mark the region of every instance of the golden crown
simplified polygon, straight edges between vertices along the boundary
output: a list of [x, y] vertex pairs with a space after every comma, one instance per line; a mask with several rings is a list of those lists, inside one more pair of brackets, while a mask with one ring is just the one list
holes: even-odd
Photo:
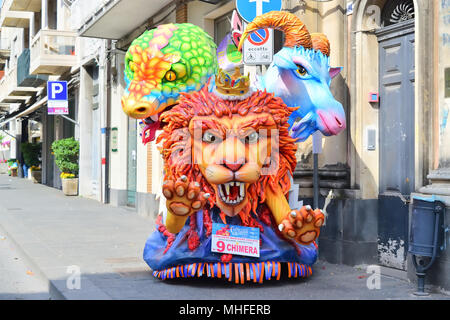
[[215, 78], [216, 92], [221, 98], [229, 100], [242, 100], [246, 98], [251, 95], [250, 85], [250, 81], [249, 76], [242, 76], [240, 72], [240, 68], [236, 67], [234, 72], [235, 73], [231, 75], [222, 69], [219, 69], [219, 71]]

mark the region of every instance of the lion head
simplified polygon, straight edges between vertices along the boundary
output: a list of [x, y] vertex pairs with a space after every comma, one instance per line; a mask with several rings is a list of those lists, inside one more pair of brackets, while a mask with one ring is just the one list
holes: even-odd
[[204, 191], [210, 193], [209, 203], [210, 207], [216, 206], [222, 210], [221, 215], [235, 216], [239, 214], [244, 221], [251, 211], [256, 214], [257, 205], [265, 200], [265, 187], [275, 188], [277, 183], [281, 185], [285, 194], [290, 189], [288, 172], [292, 174], [296, 164], [294, 139], [289, 136], [287, 119], [294, 108], [287, 107], [280, 98], [264, 91], [256, 91], [244, 100], [226, 100], [210, 92], [206, 86], [201, 91], [183, 95], [178, 105], [160, 116], [167, 123], [157, 141], [163, 141], [161, 151], [165, 165], [165, 179], [176, 179], [184, 174], [189, 180], [199, 182]]

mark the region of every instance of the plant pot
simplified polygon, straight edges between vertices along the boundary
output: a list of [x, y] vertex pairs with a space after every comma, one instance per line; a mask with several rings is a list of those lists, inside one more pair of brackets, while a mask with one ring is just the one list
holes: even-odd
[[31, 170], [30, 173], [29, 178], [35, 183], [41, 183], [42, 179], [42, 171], [40, 170]]
[[62, 190], [65, 195], [72, 196], [76, 196], [78, 193], [78, 178], [69, 178], [67, 179], [61, 179], [62, 181]]
[[11, 177], [17, 177], [18, 173], [18, 168], [11, 168]]

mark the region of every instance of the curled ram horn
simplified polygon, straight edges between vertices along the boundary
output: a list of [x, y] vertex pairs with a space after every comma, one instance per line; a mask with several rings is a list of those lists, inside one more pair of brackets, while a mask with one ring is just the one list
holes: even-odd
[[328, 39], [325, 34], [321, 33], [311, 33], [310, 36], [311, 36], [312, 46], [314, 50], [320, 51], [325, 55], [329, 57], [330, 55], [330, 44]]
[[301, 46], [307, 49], [312, 49], [312, 44], [311, 37], [305, 25], [298, 17], [291, 13], [283, 11], [272, 11], [255, 18], [252, 22], [248, 24], [244, 32], [241, 37], [239, 45], [239, 50], [241, 50], [244, 41], [249, 34], [257, 30], [264, 28], [272, 28], [284, 32], [285, 38], [284, 47], [297, 47]]

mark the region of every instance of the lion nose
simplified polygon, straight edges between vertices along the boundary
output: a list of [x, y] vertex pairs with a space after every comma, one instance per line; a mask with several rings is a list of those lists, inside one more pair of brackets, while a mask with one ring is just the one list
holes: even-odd
[[241, 168], [243, 164], [242, 162], [236, 163], [232, 163], [228, 162], [225, 160], [223, 165], [232, 171], [237, 171]]

